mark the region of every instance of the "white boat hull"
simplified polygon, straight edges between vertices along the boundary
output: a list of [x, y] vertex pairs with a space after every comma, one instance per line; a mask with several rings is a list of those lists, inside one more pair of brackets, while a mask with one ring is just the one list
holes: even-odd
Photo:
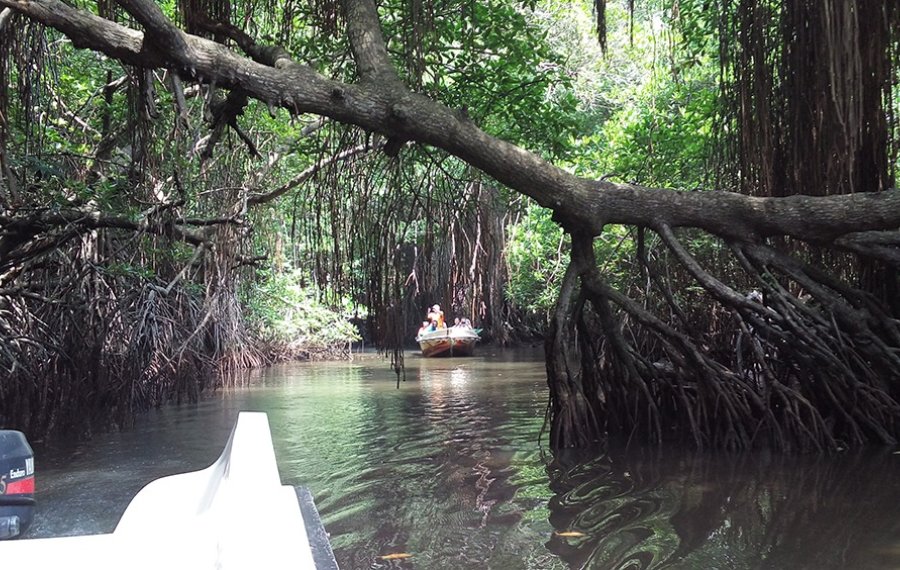
[[266, 413], [242, 412], [221, 457], [207, 469], [162, 478], [149, 483], [131, 501], [112, 534], [8, 541], [0, 543], [0, 557], [4, 568], [52, 568], [87, 567], [92, 569], [237, 569], [317, 569], [295, 489], [281, 484]]
[[420, 334], [416, 339], [420, 346], [423, 356], [427, 357], [450, 356], [469, 356], [473, 354], [475, 345], [480, 339], [479, 335], [472, 329], [456, 327], [450, 327]]

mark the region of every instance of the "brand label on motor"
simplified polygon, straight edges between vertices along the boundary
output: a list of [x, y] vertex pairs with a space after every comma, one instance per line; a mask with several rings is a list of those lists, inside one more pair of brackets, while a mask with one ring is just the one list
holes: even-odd
[[34, 473], [34, 459], [35, 458], [31, 457], [26, 459], [25, 469], [26, 473], [26, 476], [31, 475]]
[[24, 477], [26, 476], [26, 470], [24, 469], [11, 469], [9, 473], [9, 475], [10, 479], [14, 479]]
[[[19, 476], [14, 479], [9, 479], [9, 474], [5, 474], [0, 477], [0, 495], [33, 495], [35, 491], [35, 480], [33, 476], [25, 477]], [[13, 470], [14, 473], [24, 473], [24, 470]]]

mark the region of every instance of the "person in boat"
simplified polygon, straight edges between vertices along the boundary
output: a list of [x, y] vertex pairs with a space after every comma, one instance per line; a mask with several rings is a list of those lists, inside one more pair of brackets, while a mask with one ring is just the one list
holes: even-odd
[[425, 333], [431, 331], [431, 322], [427, 320], [426, 320], [424, 321], [423, 321], [421, 326], [419, 330], [418, 331], [418, 335], [420, 336]]
[[460, 322], [460, 326], [465, 328], [469, 328], [469, 329], [473, 328], [471, 322], [468, 318], [462, 318]]
[[434, 330], [438, 329], [445, 328], [444, 314], [441, 310], [439, 305], [435, 304], [431, 309], [431, 310], [428, 314], [428, 319], [433, 324]]

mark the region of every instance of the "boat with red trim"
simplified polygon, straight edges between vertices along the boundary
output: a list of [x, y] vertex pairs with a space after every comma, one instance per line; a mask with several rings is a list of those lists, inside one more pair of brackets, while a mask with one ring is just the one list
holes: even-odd
[[474, 351], [475, 345], [480, 339], [478, 331], [469, 327], [454, 326], [425, 332], [419, 334], [416, 339], [420, 346], [423, 356], [428, 357], [455, 356], [471, 356]]

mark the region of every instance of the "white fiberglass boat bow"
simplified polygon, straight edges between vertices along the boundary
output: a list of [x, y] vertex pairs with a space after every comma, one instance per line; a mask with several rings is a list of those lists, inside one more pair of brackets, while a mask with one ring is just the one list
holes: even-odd
[[162, 478], [151, 482], [135, 496], [112, 534], [40, 539], [24, 539], [0, 542], [0, 559], [3, 568], [56, 568], [125, 569], [247, 569], [337, 570], [337, 566], [308, 492], [281, 484], [266, 413], [242, 412], [221, 457], [207, 469]]

